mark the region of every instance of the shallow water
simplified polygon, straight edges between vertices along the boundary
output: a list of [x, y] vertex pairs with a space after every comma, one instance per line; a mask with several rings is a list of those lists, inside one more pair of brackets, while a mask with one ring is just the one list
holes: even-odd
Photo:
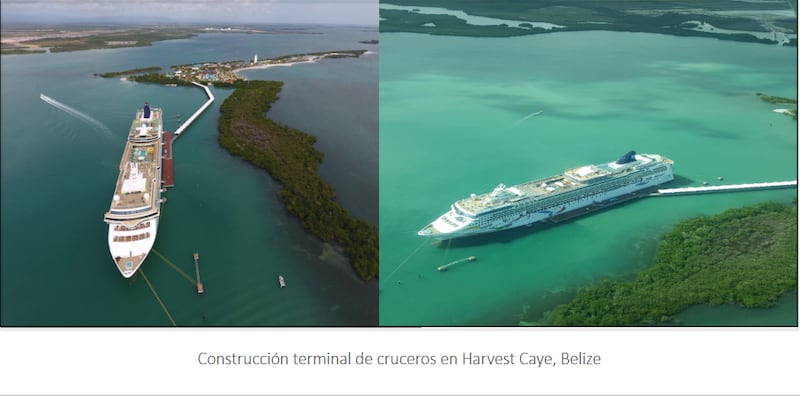
[[[688, 185], [796, 180], [797, 124], [789, 117], [772, 112], [774, 106], [761, 101], [755, 93], [795, 97], [797, 48], [648, 34], [607, 32], [571, 32], [501, 39], [450, 37], [395, 33], [381, 34], [380, 130], [381, 274], [380, 308], [382, 325], [518, 324], [521, 312], [536, 304], [540, 296], [591, 285], [601, 279], [635, 274], [650, 262], [661, 235], [681, 219], [765, 201], [790, 202], [797, 196], [796, 189], [643, 199], [554, 226], [516, 229], [432, 246], [415, 232], [447, 210], [452, 203], [473, 193], [487, 192], [499, 183], [514, 184], [559, 173], [568, 168], [613, 160], [629, 150], [662, 154], [674, 160], [674, 172]], [[440, 264], [475, 255], [478, 261], [461, 264], [443, 273], [435, 270]], [[731, 322], [743, 315], [731, 310]]]

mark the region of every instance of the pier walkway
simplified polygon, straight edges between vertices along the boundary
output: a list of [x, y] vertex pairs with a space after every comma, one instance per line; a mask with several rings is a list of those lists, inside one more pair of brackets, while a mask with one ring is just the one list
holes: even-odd
[[179, 127], [174, 133], [166, 132], [163, 133], [162, 150], [162, 187], [174, 187], [174, 169], [173, 146], [174, 142], [186, 128], [188, 128], [195, 119], [212, 104], [215, 98], [207, 86], [194, 82], [192, 83], [204, 89], [209, 99], [188, 119], [183, 123]]
[[768, 182], [757, 183], [737, 184], [713, 186], [691, 187], [660, 189], [650, 194], [652, 196], [679, 195], [690, 194], [724, 192], [743, 191], [765, 189], [789, 188], [797, 186], [797, 180], [792, 181]]
[[191, 83], [204, 89], [209, 99], [190, 117], [183, 123], [180, 126], [174, 133], [176, 140], [184, 130], [204, 111], [212, 104], [215, 98], [207, 86], [200, 84], [196, 82]]

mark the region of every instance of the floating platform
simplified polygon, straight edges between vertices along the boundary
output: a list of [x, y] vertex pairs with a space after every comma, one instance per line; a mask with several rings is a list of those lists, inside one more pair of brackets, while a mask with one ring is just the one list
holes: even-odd
[[199, 255], [196, 251], [193, 255], [196, 273], [197, 287], [197, 293], [199, 294], [203, 294], [204, 292], [203, 283], [201, 282], [199, 268]]
[[174, 187], [174, 163], [172, 150], [173, 136], [170, 132], [163, 132], [162, 153], [162, 187]]
[[454, 261], [447, 264], [442, 265], [437, 268], [438, 271], [445, 271], [450, 267], [456, 265], [460, 263], [471, 261], [475, 261], [477, 257], [473, 256], [471, 256], [466, 258]]

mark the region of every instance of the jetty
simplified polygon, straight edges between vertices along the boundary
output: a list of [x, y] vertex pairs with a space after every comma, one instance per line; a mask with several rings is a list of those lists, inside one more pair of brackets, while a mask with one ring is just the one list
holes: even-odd
[[[557, 223], [565, 221], [594, 212], [632, 200], [645, 197], [686, 195], [691, 194], [702, 194], [728, 192], [747, 191], [786, 188], [792, 188], [797, 186], [797, 180], [792, 181], [766, 182], [755, 183], [733, 184], [712, 186], [706, 185], [699, 187], [663, 188], [650, 188], [627, 194], [604, 201], [596, 202], [585, 207], [551, 217], [547, 220], [553, 223]], [[721, 176], [718, 180], [722, 180]]]
[[174, 187], [174, 162], [172, 152], [173, 135], [169, 132], [163, 132], [162, 148], [163, 146], [162, 155], [162, 187]]
[[797, 186], [797, 180], [791, 181], [767, 182], [755, 183], [735, 184], [712, 186], [690, 187], [659, 189], [649, 195], [651, 196], [681, 195], [692, 194], [743, 191], [771, 189], [790, 188]]
[[466, 258], [450, 262], [450, 263], [442, 265], [437, 268], [438, 271], [446, 271], [449, 267], [465, 262], [473, 261], [477, 260], [475, 256], [471, 256]]
[[192, 115], [186, 122], [182, 123], [176, 131], [172, 133], [167, 131], [163, 132], [162, 145], [162, 165], [161, 169], [162, 175], [162, 188], [174, 187], [175, 183], [174, 172], [173, 144], [184, 130], [185, 131], [197, 117], [209, 107], [215, 98], [207, 86], [192, 81], [192, 84], [204, 89], [209, 99], [196, 111]]
[[196, 251], [193, 255], [194, 262], [195, 266], [196, 277], [197, 291], [198, 294], [203, 294], [204, 290], [203, 285], [200, 278], [199, 265], [199, 255]]
[[180, 136], [183, 131], [201, 114], [211, 105], [215, 99], [208, 86], [200, 84], [196, 82], [191, 83], [195, 85], [204, 89], [209, 99], [183, 123], [179, 127], [174, 133], [176, 139]]

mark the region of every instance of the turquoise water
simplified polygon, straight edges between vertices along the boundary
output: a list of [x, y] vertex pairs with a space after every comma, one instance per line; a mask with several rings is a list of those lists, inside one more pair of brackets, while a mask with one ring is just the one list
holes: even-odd
[[[433, 246], [415, 233], [449, 208], [450, 203], [474, 193], [488, 192], [500, 182], [510, 185], [558, 173], [570, 167], [613, 160], [629, 150], [662, 154], [675, 161], [674, 172], [692, 186], [724, 176], [724, 183], [793, 180], [797, 177], [797, 125], [791, 118], [771, 112], [775, 106], [761, 102], [754, 93], [796, 97], [796, 48], [644, 34], [605, 32], [572, 32], [503, 39], [448, 37], [393, 33], [381, 35], [380, 134], [381, 325], [517, 324], [523, 311], [547, 296], [565, 294], [604, 278], [628, 276], [645, 267], [655, 251], [660, 236], [681, 219], [765, 201], [792, 202], [797, 190], [783, 190], [645, 199], [555, 226], [525, 228]], [[478, 259], [441, 273], [435, 270], [441, 264], [474, 255]], [[730, 311], [731, 322], [747, 315]]]
[[[150, 66], [251, 58], [257, 52], [260, 58], [296, 53], [344, 49], [377, 49], [357, 42], [377, 38], [377, 32], [368, 28], [308, 27], [317, 34], [204, 34], [190, 39], [159, 42], [150, 47], [2, 57], [2, 65], [2, 288], [2, 325], [168, 325], [172, 324], [141, 275], [132, 282], [121, 277], [113, 263], [107, 248], [107, 227], [102, 216], [109, 206], [125, 136], [135, 112], [145, 101], [164, 109], [165, 129], [177, 129], [176, 114], [185, 119], [207, 99], [199, 88], [157, 86], [93, 77], [94, 73]], [[232, 90], [214, 88], [215, 102], [177, 141], [174, 148], [176, 186], [167, 192], [155, 246], [142, 268], [177, 325], [373, 325], [377, 323], [377, 282], [366, 284], [357, 279], [347, 264], [326, 254], [324, 245], [307, 235], [298, 222], [288, 214], [275, 195], [279, 188], [265, 173], [230, 155], [218, 146], [216, 128], [220, 105]], [[351, 82], [357, 95], [318, 97], [311, 103], [281, 104], [280, 122], [296, 127], [330, 123], [327, 128], [307, 131], [318, 136], [323, 151], [336, 151], [337, 144], [358, 147], [326, 155], [324, 178], [333, 183], [348, 179], [349, 184], [336, 185], [341, 204], [361, 217], [376, 222], [377, 173], [359, 170], [357, 179], [349, 182], [350, 162], [376, 160], [377, 144], [376, 102], [364, 99], [377, 94], [377, 54], [337, 64], [333, 61], [287, 69], [281, 77], [291, 77], [280, 96], [293, 99], [322, 85], [334, 89]], [[198, 250], [205, 295], [197, 296], [194, 286], [154, 252], [158, 252], [193, 279], [192, 253]], [[39, 100], [41, 92], [104, 124], [112, 133]], [[370, 137], [362, 142], [340, 141], [352, 129]], [[329, 123], [324, 118], [333, 110], [349, 113]], [[286, 277], [287, 289], [278, 288], [277, 275]], [[368, 192], [356, 197], [346, 190], [354, 187]], [[315, 107], [326, 108], [326, 113], [316, 112]]]
[[795, 291], [787, 293], [780, 298], [775, 307], [767, 309], [750, 309], [731, 305], [711, 306], [707, 305], [693, 306], [680, 313], [674, 317], [678, 325], [689, 325], [702, 324], [718, 326], [797, 326], [798, 293]]

